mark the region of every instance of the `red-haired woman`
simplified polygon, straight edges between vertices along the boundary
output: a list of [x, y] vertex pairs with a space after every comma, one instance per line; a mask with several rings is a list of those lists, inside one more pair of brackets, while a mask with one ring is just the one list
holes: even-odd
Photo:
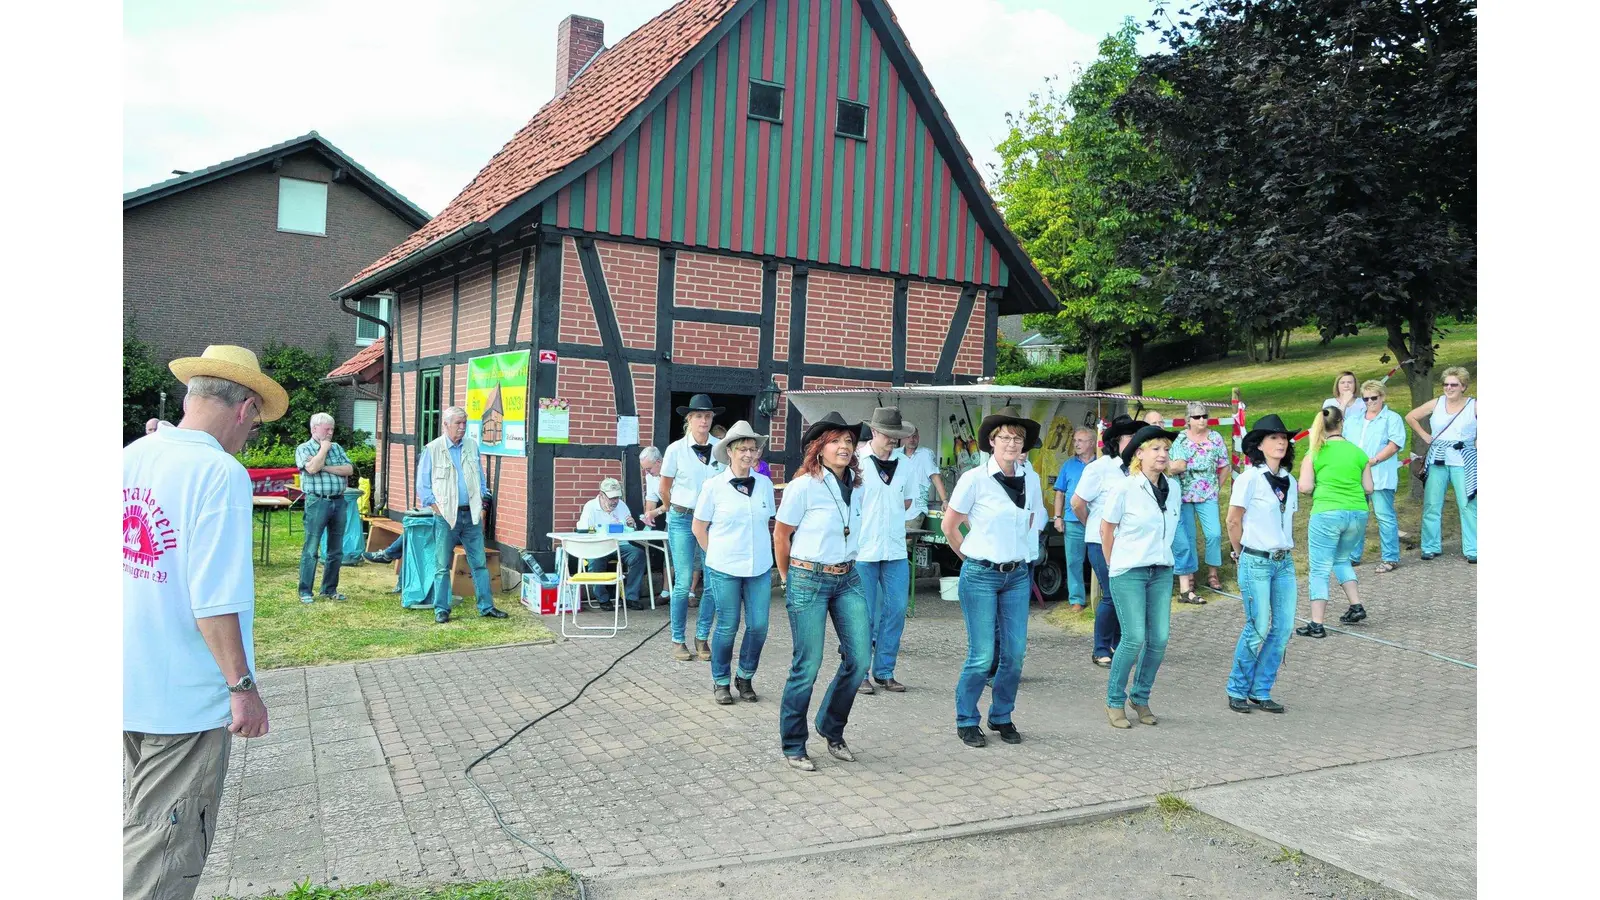
[[802, 439], [802, 461], [784, 491], [774, 527], [774, 556], [784, 590], [794, 652], [780, 707], [780, 736], [787, 765], [802, 771], [816, 771], [806, 752], [808, 733], [805, 718], [823, 655], [827, 619], [832, 618], [843, 659], [820, 705], [814, 725], [834, 758], [847, 762], [856, 761], [842, 734], [870, 660], [870, 633], [866, 594], [854, 565], [862, 523], [862, 481], [855, 451], [859, 423], [849, 424], [832, 411], [809, 427]]

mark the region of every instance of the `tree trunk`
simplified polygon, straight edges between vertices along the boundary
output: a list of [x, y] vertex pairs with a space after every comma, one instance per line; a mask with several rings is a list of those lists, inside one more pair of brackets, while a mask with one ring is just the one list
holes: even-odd
[[1142, 333], [1136, 331], [1131, 334], [1129, 342], [1130, 368], [1130, 393], [1136, 396], [1143, 395], [1143, 368], [1142, 353], [1144, 341]]
[[1083, 389], [1087, 391], [1098, 390], [1098, 374], [1101, 339], [1099, 332], [1093, 329], [1089, 329], [1084, 333], [1085, 343], [1085, 350], [1084, 354], [1085, 364]]
[[[1387, 322], [1388, 348], [1406, 374], [1412, 409], [1434, 398], [1431, 376], [1435, 363], [1433, 340], [1434, 315], [1419, 307], [1413, 307], [1410, 319], [1404, 319], [1397, 316]], [[1422, 482], [1410, 478], [1410, 497], [1420, 502], [1423, 492]], [[1415, 432], [1411, 432], [1408, 452], [1417, 452]]]

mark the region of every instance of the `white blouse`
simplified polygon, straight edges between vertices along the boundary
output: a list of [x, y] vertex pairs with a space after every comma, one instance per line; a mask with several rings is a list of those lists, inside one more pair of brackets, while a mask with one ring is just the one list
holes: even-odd
[[908, 559], [905, 537], [906, 502], [915, 500], [917, 463], [902, 457], [898, 458], [891, 483], [885, 485], [872, 458], [871, 446], [864, 446], [858, 457], [864, 483], [860, 489], [863, 493], [862, 506], [862, 531], [858, 547], [857, 559], [863, 561], [887, 561]]
[[769, 523], [776, 511], [774, 484], [769, 478], [752, 470], [751, 475], [755, 480], [751, 494], [747, 497], [732, 485], [733, 472], [730, 468], [702, 485], [695, 509], [695, 519], [710, 523], [705, 560], [706, 566], [727, 575], [739, 577], [753, 577], [768, 572], [774, 564]]
[[813, 475], [797, 476], [788, 483], [776, 516], [778, 521], [796, 528], [791, 540], [790, 554], [794, 558], [826, 565], [834, 565], [855, 560], [863, 522], [862, 511], [863, 489], [859, 485], [852, 491], [848, 505], [842, 501], [841, 488], [831, 471], [824, 467], [821, 479]]
[[1294, 474], [1286, 467], [1278, 473], [1287, 476], [1291, 481], [1282, 502], [1266, 477], [1267, 468], [1261, 465], [1253, 465], [1235, 478], [1229, 503], [1230, 507], [1244, 508], [1241, 542], [1243, 547], [1261, 551], [1289, 550], [1294, 547], [1293, 522], [1298, 506], [1298, 494]]
[[1110, 486], [1102, 516], [1103, 520], [1116, 526], [1111, 558], [1107, 560], [1110, 576], [1115, 577], [1137, 567], [1174, 565], [1173, 542], [1178, 532], [1178, 522], [1182, 499], [1181, 488], [1176, 478], [1168, 478], [1169, 492], [1164, 512], [1156, 501], [1154, 486], [1144, 474], [1134, 473], [1125, 477], [1121, 483]]
[[[691, 438], [686, 436], [670, 444], [663, 455], [662, 476], [674, 478], [670, 493], [670, 504], [691, 510], [695, 509], [701, 485], [724, 469], [712, 453], [709, 464], [702, 464], [695, 453]], [[714, 437], [709, 437], [708, 441], [713, 450], [720, 441]]]
[[1031, 468], [1017, 467], [1025, 476], [1025, 506], [1019, 508], [993, 476], [1001, 471], [997, 462], [991, 457], [985, 466], [970, 469], [961, 476], [949, 497], [948, 508], [968, 516], [969, 531], [961, 546], [963, 556], [999, 563], [1034, 560], [1039, 554], [1039, 536], [1047, 521], [1039, 477]]

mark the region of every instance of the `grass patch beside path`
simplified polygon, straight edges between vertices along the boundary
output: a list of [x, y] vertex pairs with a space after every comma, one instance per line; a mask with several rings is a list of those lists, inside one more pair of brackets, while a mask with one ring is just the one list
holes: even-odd
[[[1307, 428], [1325, 398], [1329, 397], [1335, 374], [1347, 370], [1357, 373], [1358, 382], [1381, 377], [1395, 364], [1378, 361], [1386, 352], [1386, 336], [1381, 330], [1369, 329], [1354, 336], [1338, 338], [1327, 346], [1320, 345], [1318, 336], [1311, 330], [1296, 331], [1290, 340], [1286, 359], [1262, 364], [1249, 364], [1239, 352], [1224, 359], [1166, 372], [1144, 380], [1144, 395], [1183, 399], [1228, 400], [1232, 386], [1240, 387], [1250, 421], [1269, 412], [1277, 412], [1290, 427]], [[1450, 334], [1441, 339], [1434, 374], [1451, 365], [1465, 365], [1474, 376], [1469, 393], [1476, 394], [1478, 379], [1476, 323], [1449, 326]], [[1388, 384], [1388, 406], [1403, 415], [1413, 407], [1403, 373], [1397, 373]], [[1183, 410], [1156, 407], [1181, 418]], [[1130, 386], [1120, 385], [1109, 390], [1126, 393]]]
[[[489, 881], [426, 887], [402, 886], [384, 882], [337, 887], [311, 885], [308, 879], [285, 894], [272, 893], [265, 896], [285, 900], [567, 900], [578, 895], [575, 881], [564, 873], [546, 869], [542, 874], [531, 878], [506, 881]], [[234, 900], [228, 897], [219, 897], [215, 900]]]
[[[339, 590], [350, 599], [340, 603], [319, 599], [310, 605], [299, 603], [297, 586], [300, 549], [303, 537], [300, 512], [274, 513], [271, 564], [255, 566], [256, 594], [255, 640], [257, 669], [330, 664], [554, 639], [551, 630], [519, 603], [517, 591], [501, 592], [494, 602], [511, 616], [503, 620], [479, 618], [474, 599], [457, 600], [450, 623], [435, 625], [432, 609], [402, 609], [399, 595], [387, 592], [396, 584], [392, 566], [367, 563], [341, 568]], [[314, 590], [320, 591], [322, 571], [319, 564]], [[261, 540], [257, 522], [256, 541]]]

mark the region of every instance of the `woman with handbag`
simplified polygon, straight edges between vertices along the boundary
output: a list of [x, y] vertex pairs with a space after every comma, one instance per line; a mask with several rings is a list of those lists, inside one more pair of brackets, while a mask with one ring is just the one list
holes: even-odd
[[1330, 572], [1337, 579], [1350, 605], [1339, 621], [1352, 625], [1367, 617], [1360, 600], [1355, 569], [1350, 564], [1351, 555], [1364, 540], [1368, 516], [1367, 496], [1373, 491], [1373, 478], [1367, 453], [1343, 436], [1344, 415], [1337, 407], [1322, 407], [1312, 426], [1309, 438], [1309, 451], [1300, 469], [1298, 491], [1314, 497], [1308, 526], [1310, 622], [1295, 633], [1310, 638], [1325, 638], [1324, 619], [1328, 597]]
[[[1465, 392], [1470, 384], [1470, 375], [1464, 367], [1447, 367], [1442, 374], [1443, 396], [1423, 404], [1406, 415], [1406, 421], [1427, 449], [1423, 456], [1425, 488], [1421, 534], [1421, 559], [1430, 560], [1440, 555], [1442, 547], [1442, 516], [1446, 487], [1453, 487], [1460, 517], [1462, 548], [1469, 564], [1477, 563], [1477, 519], [1476, 512], [1477, 478], [1476, 443], [1478, 411], [1475, 398], [1467, 397]], [[1425, 431], [1420, 423], [1428, 418], [1429, 428]]]

